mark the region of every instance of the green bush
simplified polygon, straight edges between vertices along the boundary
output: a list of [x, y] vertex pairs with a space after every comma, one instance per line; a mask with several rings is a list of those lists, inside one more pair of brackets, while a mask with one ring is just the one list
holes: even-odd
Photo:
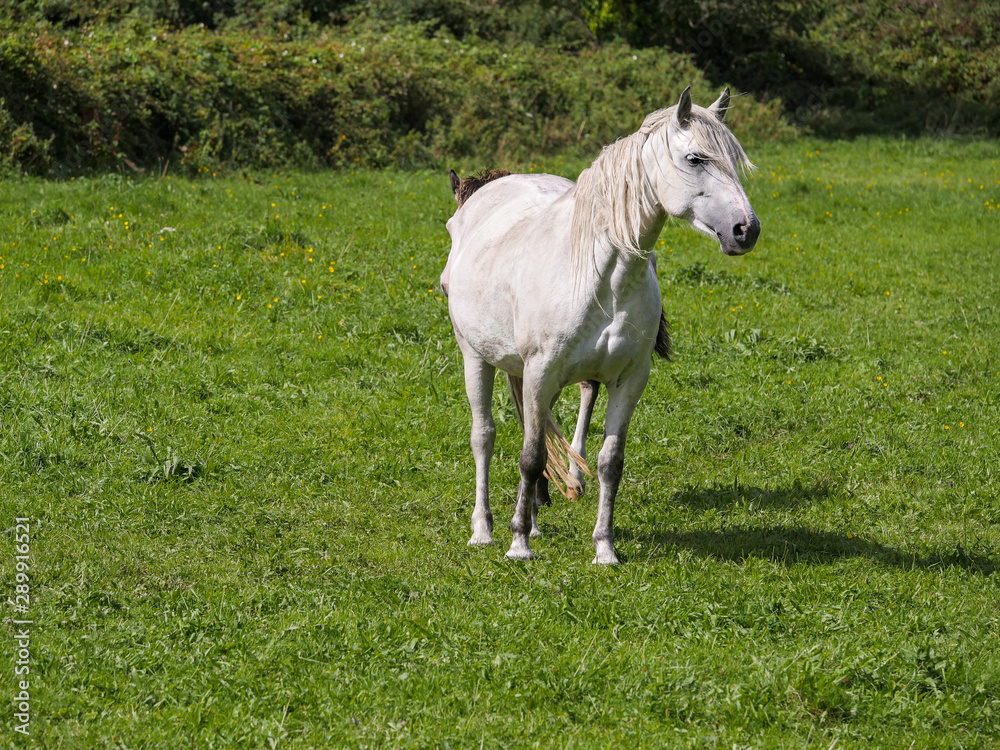
[[581, 0], [504, 0], [478, 5], [461, 0], [349, 2], [345, 0], [0, 0], [0, 169], [38, 173], [119, 168], [152, 169], [178, 162], [192, 169], [224, 167], [438, 165], [448, 161], [508, 162], [546, 153], [590, 153], [633, 128], [647, 111], [670, 104], [685, 85], [693, 83], [698, 101], [712, 99], [724, 81], [751, 94], [738, 102], [731, 121], [741, 139], [777, 138], [800, 127], [823, 136], [843, 137], [864, 133], [995, 133], [1000, 126], [1000, 52], [994, 42], [1000, 32], [1000, 5], [962, 0], [945, 4], [859, 0], [846, 4], [823, 0]]
[[877, 0], [585, 0], [585, 16], [599, 41], [620, 38], [635, 46], [659, 46], [688, 54], [710, 79], [728, 81], [763, 98], [781, 97], [790, 120], [823, 136], [842, 137], [863, 133], [912, 134], [951, 132], [994, 134], [1000, 126], [1000, 84], [995, 73], [1000, 67], [1000, 3], [957, 0], [948, 3]]
[[36, 136], [30, 123], [16, 124], [6, 108], [4, 100], [0, 98], [0, 175], [15, 173], [22, 171], [44, 172], [50, 167], [49, 147], [51, 140], [42, 141]]
[[802, 120], [821, 133], [863, 131], [954, 133], [967, 132], [995, 134], [1000, 126], [1000, 84], [995, 73], [1000, 67], [1000, 50], [995, 42], [1000, 36], [1000, 4], [959, 0], [949, 3], [893, 3], [869, 1], [835, 5], [809, 36], [813, 50], [823, 50], [828, 78], [824, 85], [809, 92], [804, 102], [822, 105]]
[[[96, 26], [77, 31], [49, 26], [9, 28], [0, 47], [0, 95], [6, 99], [10, 128], [39, 146], [30, 159], [10, 152], [11, 161], [25, 171], [45, 171], [44, 151], [59, 169], [154, 168], [177, 161], [191, 168], [306, 166], [436, 165], [460, 159], [505, 162], [541, 153], [590, 152], [635, 128], [647, 112], [673, 103], [683, 87], [693, 82], [697, 99], [707, 103], [717, 94], [685, 55], [613, 45], [572, 54], [552, 48], [459, 41], [444, 34], [428, 38], [425, 27], [412, 26], [383, 31], [352, 27], [295, 40], [261, 30], [215, 32], [195, 25], [176, 31], [165, 25], [133, 21], [121, 26]], [[777, 103], [765, 106], [748, 97], [737, 105], [731, 122], [743, 138], [769, 138], [789, 131]]]

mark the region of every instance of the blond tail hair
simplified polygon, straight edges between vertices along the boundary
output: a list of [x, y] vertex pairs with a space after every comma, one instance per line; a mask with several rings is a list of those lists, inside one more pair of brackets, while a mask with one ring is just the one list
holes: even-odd
[[[582, 495], [583, 487], [577, 478], [573, 476], [570, 470], [570, 462], [574, 463], [588, 476], [594, 476], [584, 459], [564, 437], [549, 410], [546, 419], [546, 438], [547, 460], [544, 475], [548, 480], [554, 483], [561, 494], [570, 499], [576, 499]], [[524, 427], [523, 401], [523, 378], [507, 374], [507, 380], [519, 423]]]

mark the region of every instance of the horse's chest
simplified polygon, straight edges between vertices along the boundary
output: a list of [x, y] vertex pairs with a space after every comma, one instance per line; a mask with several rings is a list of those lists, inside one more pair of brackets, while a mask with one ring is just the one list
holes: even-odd
[[638, 362], [649, 359], [655, 339], [658, 319], [642, 311], [627, 313], [619, 312], [610, 319], [605, 318], [604, 324], [592, 331], [591, 335], [578, 342], [578, 350], [573, 358], [582, 365], [580, 375], [587, 379], [596, 379], [606, 383], [616, 379], [625, 373], [632, 371]]
[[630, 294], [612, 295], [594, 301], [587, 313], [585, 322], [576, 329], [578, 333], [569, 360], [580, 364], [580, 374], [592, 379], [608, 382], [633, 369], [636, 362], [649, 358], [655, 341], [662, 306], [655, 277], [648, 277], [632, 287]]
[[602, 332], [595, 352], [611, 363], [625, 363], [645, 355], [655, 338], [655, 328], [651, 329], [650, 322], [642, 319], [646, 316], [636, 315], [619, 315]]

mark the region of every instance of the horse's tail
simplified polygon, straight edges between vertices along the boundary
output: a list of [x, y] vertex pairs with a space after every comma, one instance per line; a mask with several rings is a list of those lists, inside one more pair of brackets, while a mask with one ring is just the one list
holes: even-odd
[[[583, 486], [570, 470], [570, 462], [575, 464], [588, 476], [594, 476], [585, 460], [564, 437], [549, 410], [546, 421], [546, 437], [547, 461], [544, 476], [555, 484], [562, 495], [573, 500], [583, 494]], [[523, 401], [523, 378], [507, 374], [507, 381], [520, 425], [524, 428]]]
[[672, 344], [669, 330], [669, 326], [661, 306], [661, 315], [654, 348], [655, 353], [660, 357], [669, 361], [672, 357]]

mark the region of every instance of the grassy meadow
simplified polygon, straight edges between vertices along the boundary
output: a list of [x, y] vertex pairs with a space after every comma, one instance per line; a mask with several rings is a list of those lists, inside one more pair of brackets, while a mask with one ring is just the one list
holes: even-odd
[[[444, 224], [455, 207], [445, 173], [385, 171], [6, 180], [0, 183], [0, 560], [8, 613], [0, 682], [8, 708], [0, 725], [2, 746], [62, 748], [372, 747], [989, 748], [1000, 744], [1000, 456], [999, 143], [995, 142], [870, 140], [839, 143], [799, 140], [749, 150], [759, 169], [745, 184], [763, 227], [756, 251], [736, 260], [681, 223], [668, 223], [659, 241], [659, 277], [675, 344], [675, 362], [658, 362], [631, 428], [616, 518], [620, 568], [591, 566], [596, 493], [543, 510], [532, 564], [506, 562], [520, 435], [506, 393], [498, 387], [493, 493], [497, 546], [467, 548], [475, 481], [460, 359], [437, 280], [450, 246]], [[13, 730], [15, 624], [31, 617], [30, 740]], [[15, 517], [30, 517], [30, 609], [15, 612]], [[586, 164], [555, 158], [520, 168], [576, 176]], [[577, 404], [569, 388], [556, 415], [568, 428]], [[596, 456], [604, 418], [596, 414], [588, 450]]]

